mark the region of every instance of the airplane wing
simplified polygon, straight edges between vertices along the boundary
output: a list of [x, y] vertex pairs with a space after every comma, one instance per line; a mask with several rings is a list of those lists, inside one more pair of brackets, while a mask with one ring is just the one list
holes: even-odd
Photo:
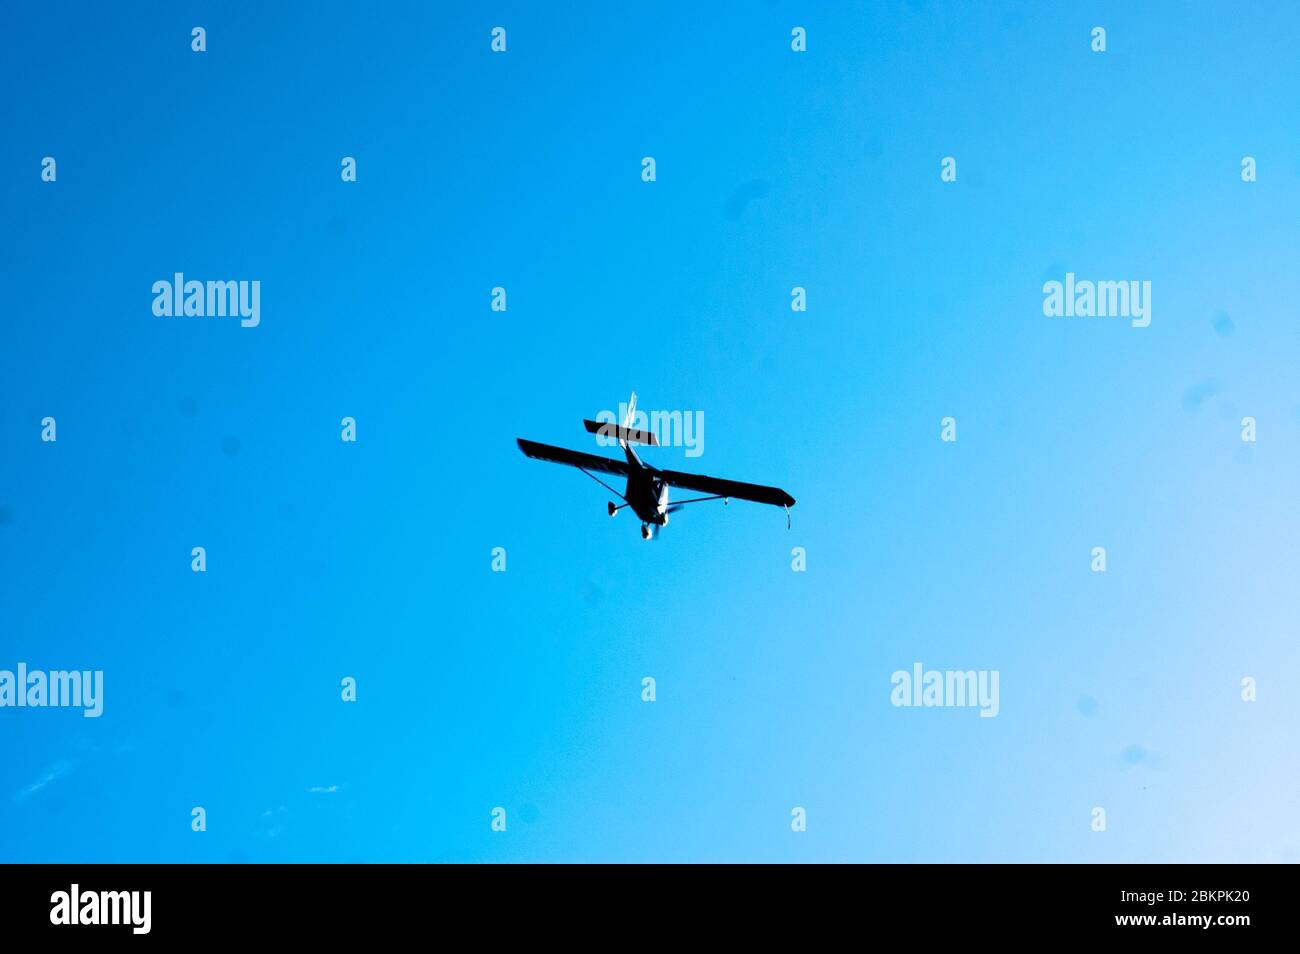
[[795, 500], [787, 492], [778, 488], [706, 476], [670, 471], [659, 471], [657, 475], [671, 486], [717, 496], [740, 499], [778, 506], [789, 507], [795, 505]]
[[528, 457], [539, 460], [576, 467], [586, 470], [627, 477], [629, 469], [627, 462], [521, 439], [516, 439], [521, 451]]

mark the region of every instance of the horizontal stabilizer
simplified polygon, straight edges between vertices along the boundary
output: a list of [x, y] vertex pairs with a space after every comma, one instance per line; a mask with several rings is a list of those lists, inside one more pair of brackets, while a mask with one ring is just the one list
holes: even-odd
[[621, 426], [613, 422], [598, 422], [590, 420], [585, 420], [584, 425], [588, 433], [596, 434], [600, 436], [614, 438], [629, 444], [639, 444], [659, 447], [659, 443], [653, 432]]

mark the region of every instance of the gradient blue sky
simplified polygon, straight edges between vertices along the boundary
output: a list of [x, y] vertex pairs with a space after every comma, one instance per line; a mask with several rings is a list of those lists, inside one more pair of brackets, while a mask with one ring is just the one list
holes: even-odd
[[[721, 4], [7, 4], [0, 13], [3, 102], [0, 366], [0, 665], [105, 670], [105, 713], [0, 709], [0, 859], [16, 861], [535, 861], [539, 860], [1272, 861], [1300, 859], [1296, 618], [1300, 200], [1300, 8], [1264, 3], [736, 3]], [[524, 460], [516, 435], [596, 451], [579, 424], [638, 390], [644, 407], [704, 412], [705, 455], [648, 451], [652, 463], [785, 486], [798, 500], [789, 532], [782, 512], [743, 503], [687, 509], [650, 545], [629, 515], [605, 517], [606, 494], [579, 473]], [[153, 317], [151, 284], [179, 270], [194, 278], [261, 280], [262, 326]], [[1001, 714], [892, 708], [889, 675], [913, 664], [1001, 671]], [[1153, 282], [1153, 324], [1043, 317], [1041, 285], [1065, 274]], [[1108, 548], [1108, 573], [1089, 572], [1091, 547]], [[1240, 182], [1241, 156], [1258, 158], [1259, 182]], [[340, 182], [340, 157], [357, 157], [359, 182]], [[508, 53], [488, 51], [494, 25], [508, 28]], [[1243, 415], [1259, 420], [1255, 446], [1238, 439]], [[790, 312], [791, 286], [808, 288], [808, 312]], [[1108, 53], [1090, 52], [1092, 26], [1108, 28]], [[488, 310], [494, 285], [508, 288], [509, 312]], [[1259, 702], [1239, 701], [1244, 675], [1259, 679]], [[339, 441], [342, 416], [358, 419], [357, 444]], [[189, 571], [194, 545], [208, 548], [208, 573]], [[793, 26], [807, 27], [808, 53], [789, 51]], [[940, 183], [939, 162], [956, 156], [959, 181]], [[44, 416], [58, 418], [58, 443], [39, 441]], [[359, 702], [338, 700], [346, 675], [359, 680]], [[58, 182], [39, 181], [44, 155], [58, 159]], [[790, 831], [791, 806], [807, 808], [808, 831]], [[489, 830], [492, 807], [508, 809], [508, 832]], [[791, 572], [791, 547], [807, 548], [808, 572]], [[640, 702], [644, 675], [658, 679], [658, 702]], [[207, 28], [208, 52], [190, 52], [194, 25]], [[658, 182], [639, 180], [644, 155], [657, 158]], [[946, 415], [959, 421], [955, 445], [938, 439]], [[490, 572], [494, 546], [508, 549], [507, 573]], [[194, 805], [207, 808], [208, 831], [189, 830]], [[1089, 830], [1095, 805], [1108, 811], [1108, 832]]]

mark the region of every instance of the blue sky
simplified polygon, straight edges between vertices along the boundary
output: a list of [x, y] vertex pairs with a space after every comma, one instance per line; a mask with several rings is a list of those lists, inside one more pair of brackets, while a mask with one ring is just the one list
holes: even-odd
[[[19, 5], [0, 12], [6, 138], [0, 152], [7, 317], [0, 325], [0, 668], [103, 669], [105, 713], [0, 708], [0, 858], [18, 861], [537, 861], [542, 860], [1295, 861], [1297, 537], [1300, 99], [1293, 49], [1300, 13], [1288, 4], [1241, 3], [1229, 19], [1212, 3], [880, 3], [599, 5], [246, 4]], [[606, 494], [580, 474], [523, 459], [516, 436], [598, 452], [579, 424], [635, 391], [644, 408], [703, 412], [705, 454], [647, 450], [652, 464], [780, 485], [799, 500], [791, 515], [749, 504], [691, 507], [648, 545], [630, 516], [605, 517]], [[151, 284], [180, 270], [191, 278], [260, 280], [261, 326], [153, 316]], [[1000, 672], [1000, 714], [891, 707], [890, 675], [914, 664]], [[1153, 282], [1153, 323], [1044, 317], [1041, 285], [1065, 275]], [[207, 548], [207, 573], [190, 572], [191, 547]], [[1107, 573], [1090, 572], [1092, 547], [1107, 547]], [[357, 419], [358, 442], [339, 440], [341, 417]], [[358, 181], [340, 181], [341, 157], [357, 158]], [[808, 52], [790, 51], [792, 27], [807, 28]], [[958, 181], [940, 182], [942, 157], [957, 158]], [[808, 288], [808, 311], [790, 311], [794, 285]], [[1258, 679], [1258, 702], [1240, 700], [1242, 677]], [[492, 287], [507, 288], [508, 311], [489, 310]], [[1244, 155], [1257, 158], [1258, 182], [1240, 181]], [[39, 440], [44, 416], [57, 418], [58, 442]], [[57, 182], [40, 181], [42, 157], [57, 158]], [[1240, 441], [1242, 417], [1257, 418], [1257, 442]], [[488, 49], [495, 25], [507, 28], [507, 52]], [[207, 29], [207, 52], [190, 50], [191, 27]], [[657, 182], [641, 181], [641, 157], [656, 157]], [[340, 701], [342, 677], [357, 679], [357, 702]], [[190, 831], [192, 807], [207, 809], [207, 832]], [[657, 679], [657, 702], [641, 702], [642, 677]], [[807, 572], [791, 572], [791, 548], [807, 550]], [[793, 806], [807, 809], [807, 832], [790, 830]], [[1096, 25], [1108, 29], [1105, 54], [1088, 46]], [[957, 442], [939, 440], [945, 416], [957, 418]], [[492, 548], [506, 548], [507, 572], [491, 572]]]

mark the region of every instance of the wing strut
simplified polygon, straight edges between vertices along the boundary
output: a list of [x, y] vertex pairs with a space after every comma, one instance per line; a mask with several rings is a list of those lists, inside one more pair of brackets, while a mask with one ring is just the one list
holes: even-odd
[[674, 508], [680, 506], [692, 503], [708, 501], [720, 499], [727, 499], [722, 495], [714, 495], [670, 502]]
[[[672, 502], [668, 512], [670, 513], [678, 508], [688, 504], [722, 499], [726, 502], [729, 502], [729, 496], [725, 495], [714, 495], [687, 499]], [[789, 507], [785, 505], [782, 505], [787, 517], [787, 530], [792, 529], [792, 522]]]
[[626, 498], [621, 494], [616, 491], [603, 481], [596, 477], [584, 468], [580, 466], [576, 468], [585, 474], [590, 477], [610, 492], [626, 502]]

